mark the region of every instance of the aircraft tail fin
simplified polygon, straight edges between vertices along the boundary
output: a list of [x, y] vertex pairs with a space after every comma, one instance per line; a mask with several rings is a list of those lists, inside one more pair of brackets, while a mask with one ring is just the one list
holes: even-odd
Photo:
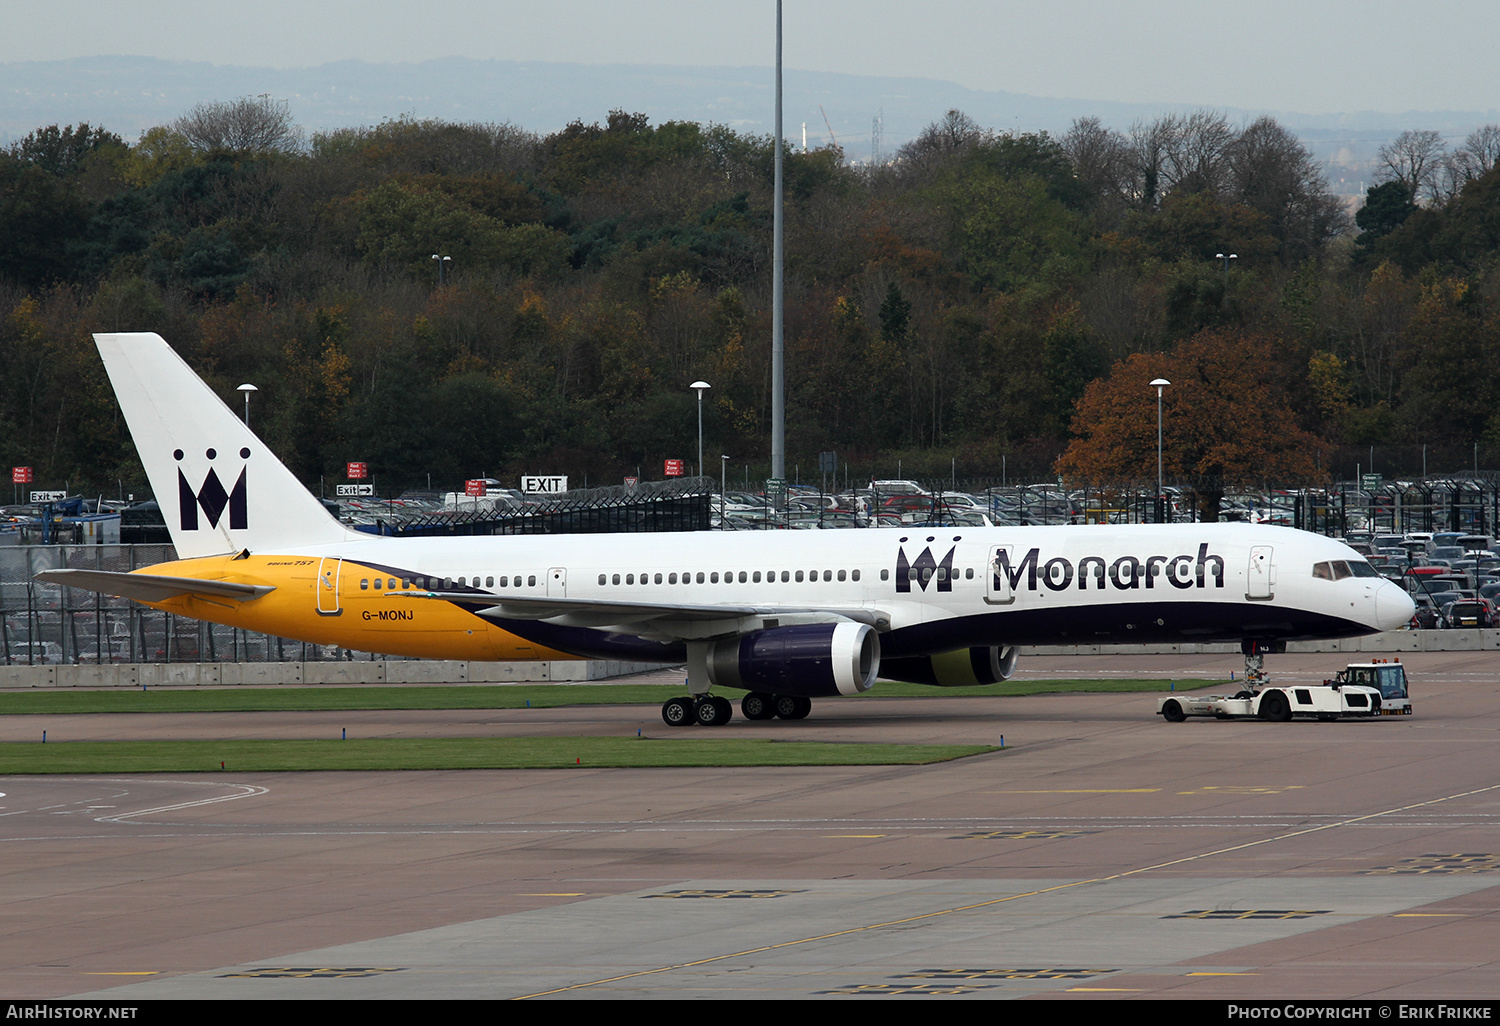
[[180, 559], [242, 551], [273, 552], [348, 541], [360, 537], [337, 522], [324, 507], [168, 345], [155, 333], [103, 333], [93, 336]]

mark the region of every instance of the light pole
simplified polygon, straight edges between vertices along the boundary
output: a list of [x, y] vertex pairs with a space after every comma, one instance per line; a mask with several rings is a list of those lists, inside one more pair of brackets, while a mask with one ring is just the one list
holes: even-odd
[[1162, 454], [1163, 446], [1162, 442], [1163, 436], [1162, 426], [1163, 420], [1162, 406], [1163, 388], [1172, 384], [1167, 379], [1158, 378], [1151, 381], [1150, 385], [1156, 388], [1157, 395], [1158, 431], [1158, 485], [1157, 492], [1158, 522], [1164, 521], [1163, 511], [1163, 463]]
[[244, 394], [245, 413], [244, 414], [244, 422], [247, 428], [249, 427], [249, 410], [250, 394], [258, 390], [257, 386], [248, 383], [238, 386], [237, 390]]
[[721, 529], [723, 529], [726, 506], [726, 499], [725, 494], [727, 490], [727, 462], [730, 457], [726, 454], [721, 455], [721, 491], [720, 495], [721, 515]]
[[437, 262], [439, 274], [439, 287], [443, 286], [445, 282], [445, 267], [453, 262], [451, 256], [441, 256], [438, 254], [432, 254], [431, 259]]
[[702, 403], [704, 391], [712, 387], [709, 383], [699, 380], [691, 384], [690, 388], [696, 391], [697, 395], [698, 417], [698, 455], [697, 472], [700, 477], [703, 473], [703, 434]]
[[1214, 255], [1223, 261], [1224, 274], [1227, 282], [1229, 266], [1229, 261], [1233, 259], [1237, 259], [1237, 254], [1230, 253], [1226, 254], [1221, 252]]

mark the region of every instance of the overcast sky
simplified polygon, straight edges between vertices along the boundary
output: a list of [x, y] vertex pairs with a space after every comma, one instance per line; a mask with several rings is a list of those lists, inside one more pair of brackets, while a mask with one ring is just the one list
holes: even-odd
[[[1500, 35], [1500, 3], [1490, 0], [1241, 0], [1225, 5], [1186, 0], [785, 0], [785, 66], [856, 74], [931, 77], [973, 88], [1047, 96], [1325, 113], [1354, 110], [1488, 110], [1500, 106], [1500, 63], [1493, 52]], [[548, 0], [542, 3], [501, 3], [494, 0], [254, 0], [232, 4], [205, 0], [0, 0], [0, 62], [121, 54], [273, 67], [309, 66], [337, 60], [414, 61], [448, 56], [569, 62], [730, 66], [770, 65], [774, 58], [774, 0]]]

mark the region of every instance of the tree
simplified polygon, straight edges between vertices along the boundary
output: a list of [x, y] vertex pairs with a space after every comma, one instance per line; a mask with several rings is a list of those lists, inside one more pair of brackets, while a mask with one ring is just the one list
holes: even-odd
[[1378, 175], [1383, 181], [1399, 183], [1406, 191], [1408, 199], [1413, 203], [1436, 199], [1438, 192], [1438, 177], [1446, 150], [1438, 131], [1409, 130], [1401, 133], [1396, 139], [1382, 147], [1379, 152], [1380, 169]]
[[1095, 217], [1105, 226], [1113, 226], [1131, 202], [1134, 164], [1129, 143], [1120, 133], [1104, 128], [1097, 117], [1077, 118], [1060, 142], [1083, 189], [1093, 205]]
[[302, 147], [302, 133], [292, 120], [288, 103], [264, 94], [258, 97], [247, 97], [232, 101], [218, 101], [199, 104], [172, 124], [172, 128], [186, 138], [195, 149], [202, 151], [222, 150], [258, 154], [295, 152]]
[[1365, 203], [1355, 215], [1355, 221], [1362, 233], [1359, 238], [1359, 243], [1367, 248], [1399, 227], [1418, 209], [1406, 185], [1394, 180], [1368, 189]]
[[35, 166], [57, 177], [70, 177], [81, 173], [87, 158], [102, 147], [109, 146], [123, 149], [125, 144], [119, 136], [102, 128], [81, 123], [75, 127], [71, 125], [61, 128], [55, 124], [34, 130], [11, 147], [11, 154], [18, 160]]
[[1116, 364], [1107, 378], [1091, 382], [1078, 404], [1072, 427], [1077, 436], [1058, 462], [1058, 472], [1105, 487], [1154, 480], [1156, 467], [1156, 402], [1150, 380], [1163, 376], [1172, 382], [1163, 396], [1163, 464], [1166, 475], [1189, 484], [1198, 495], [1204, 520], [1216, 520], [1224, 491], [1235, 486], [1258, 486], [1267, 479], [1287, 483], [1320, 479], [1318, 456], [1322, 441], [1299, 427], [1287, 392], [1287, 368], [1281, 363], [1286, 341], [1270, 334], [1209, 328], [1180, 345], [1173, 354], [1135, 354]]
[[1332, 195], [1319, 165], [1297, 138], [1271, 117], [1263, 115], [1242, 131], [1228, 147], [1230, 188], [1234, 197], [1267, 217], [1272, 233], [1279, 241], [1283, 263], [1294, 264], [1315, 255], [1330, 240], [1346, 232], [1350, 223], [1341, 201]]

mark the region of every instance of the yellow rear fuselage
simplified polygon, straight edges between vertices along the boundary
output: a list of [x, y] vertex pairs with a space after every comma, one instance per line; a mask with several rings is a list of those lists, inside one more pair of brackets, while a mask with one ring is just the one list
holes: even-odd
[[252, 555], [244, 558], [213, 556], [160, 564], [135, 572], [141, 575], [197, 578], [273, 587], [273, 591], [247, 602], [189, 594], [145, 604], [174, 614], [301, 641], [400, 656], [482, 661], [519, 661], [572, 659], [576, 656], [536, 645], [488, 623], [449, 602], [404, 598], [390, 591], [359, 588], [360, 578], [387, 577], [387, 572], [344, 559], [342, 573], [326, 582], [319, 579], [320, 559], [303, 556]]

